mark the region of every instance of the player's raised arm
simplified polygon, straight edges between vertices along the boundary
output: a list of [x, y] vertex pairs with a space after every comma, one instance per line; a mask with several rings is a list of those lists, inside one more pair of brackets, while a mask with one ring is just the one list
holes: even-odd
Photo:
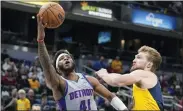
[[37, 27], [38, 33], [37, 37], [38, 45], [38, 54], [41, 65], [43, 69], [46, 80], [47, 86], [49, 86], [49, 88], [57, 87], [59, 83], [59, 78], [60, 78], [58, 74], [57, 74], [55, 69], [52, 64], [47, 50], [46, 47], [45, 42], [44, 44], [45, 33], [44, 28], [45, 28], [42, 23], [42, 17], [39, 15], [37, 15]]

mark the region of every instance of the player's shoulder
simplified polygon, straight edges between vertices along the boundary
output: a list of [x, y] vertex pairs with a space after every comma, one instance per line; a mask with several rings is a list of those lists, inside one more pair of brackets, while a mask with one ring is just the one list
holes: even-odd
[[140, 76], [138, 75], [145, 76], [151, 75], [154, 74], [152, 75], [156, 74], [150, 71], [142, 70], [136, 70], [134, 71], [133, 71], [129, 74], [133, 75], [137, 75]]

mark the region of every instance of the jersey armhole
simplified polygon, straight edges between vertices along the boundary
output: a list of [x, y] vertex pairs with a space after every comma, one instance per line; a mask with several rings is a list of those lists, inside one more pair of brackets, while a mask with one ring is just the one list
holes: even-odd
[[[66, 84], [62, 97], [61, 98], [67, 95], [68, 89], [68, 83], [65, 79], [64, 82], [65, 80], [65, 86]], [[62, 86], [61, 86], [59, 82], [59, 87], [60, 91]], [[60, 80], [59, 81], [60, 83]]]
[[[65, 88], [63, 96], [58, 100], [57, 101], [57, 105], [58, 103], [60, 110], [61, 108], [61, 111], [63, 110], [64, 111], [68, 110], [67, 109], [65, 98], [67, 94], [68, 90], [68, 82], [65, 80], [66, 87]], [[60, 88], [60, 85], [59, 86]]]
[[65, 81], [66, 86], [64, 92], [63, 96], [66, 96], [68, 91], [68, 83], [69, 82]]
[[82, 75], [90, 85], [93, 89], [94, 87], [84, 74], [82, 74]]

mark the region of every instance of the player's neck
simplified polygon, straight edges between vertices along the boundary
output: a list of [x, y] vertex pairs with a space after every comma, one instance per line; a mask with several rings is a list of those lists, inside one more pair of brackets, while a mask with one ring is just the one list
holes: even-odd
[[151, 72], [151, 69], [149, 68], [144, 68], [145, 71], [147, 71]]
[[78, 78], [74, 70], [73, 72], [69, 72], [71, 73], [65, 75], [65, 77], [66, 79], [76, 81]]

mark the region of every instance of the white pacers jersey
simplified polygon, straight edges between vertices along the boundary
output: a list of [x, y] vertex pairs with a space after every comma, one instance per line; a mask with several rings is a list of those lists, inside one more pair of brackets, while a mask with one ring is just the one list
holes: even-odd
[[78, 81], [77, 82], [75, 81], [65, 79], [66, 81], [66, 87], [65, 94], [58, 102], [59, 106], [61, 111], [64, 110], [80, 110], [78, 111], [87, 110], [97, 110], [97, 107], [94, 98], [94, 91], [92, 86], [88, 80], [86, 79], [85, 75], [84, 75], [80, 73], [76, 73], [79, 77]]

